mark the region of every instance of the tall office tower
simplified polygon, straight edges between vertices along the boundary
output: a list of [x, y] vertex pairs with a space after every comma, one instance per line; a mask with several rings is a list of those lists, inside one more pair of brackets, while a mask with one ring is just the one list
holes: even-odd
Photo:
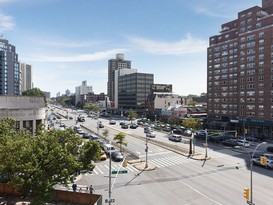
[[211, 125], [218, 125], [223, 128], [232, 125], [236, 128], [246, 128], [247, 132], [257, 134], [272, 135], [273, 119], [273, 0], [262, 0], [262, 7], [256, 6], [243, 10], [238, 13], [238, 18], [222, 25], [220, 34], [210, 37], [207, 53], [207, 80], [208, 112], [208, 119]]
[[117, 54], [116, 55], [116, 59], [112, 59], [108, 60], [108, 75], [107, 90], [107, 94], [111, 102], [115, 100], [115, 72], [116, 70], [125, 69], [123, 68], [131, 69], [131, 61], [127, 60], [124, 60], [124, 54], [119, 53]]
[[24, 90], [32, 89], [32, 66], [28, 64], [22, 63], [20, 63], [21, 77], [22, 81], [21, 92], [26, 91]]
[[9, 44], [8, 40], [1, 38], [0, 39], [0, 95], [19, 95], [21, 94], [20, 87], [21, 86], [20, 71], [18, 59], [18, 55], [16, 52], [16, 47], [10, 44]]

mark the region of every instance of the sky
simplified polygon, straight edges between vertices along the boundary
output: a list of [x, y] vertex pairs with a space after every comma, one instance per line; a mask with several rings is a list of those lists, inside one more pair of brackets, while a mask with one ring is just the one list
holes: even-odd
[[92, 86], [95, 94], [107, 93], [108, 65], [108, 60], [115, 58], [117, 53], [123, 53], [126, 60], [132, 60], [131, 66], [140, 73], [154, 73], [154, 84], [173, 84], [173, 94], [185, 96], [190, 94], [199, 95], [207, 92], [207, 49], [210, 36], [218, 35], [222, 24], [237, 19], [238, 12], [254, 6], [261, 6], [263, 0], [134, 0], [24, 0], [0, 0], [0, 35], [14, 45], [20, 62], [32, 65], [34, 87], [51, 93], [51, 97], [55, 97], [58, 92], [64, 94], [67, 89], [73, 94], [76, 87], [81, 85], [83, 81], [87, 80], [87, 85]]

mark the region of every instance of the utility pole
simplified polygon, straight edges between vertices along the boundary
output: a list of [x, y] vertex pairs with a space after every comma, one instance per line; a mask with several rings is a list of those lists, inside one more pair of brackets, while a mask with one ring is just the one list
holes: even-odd
[[206, 160], [208, 156], [207, 151], [208, 143], [207, 142], [208, 132], [206, 128], [206, 132], [204, 133], [206, 133], [205, 142], [205, 160]]
[[109, 197], [108, 201], [109, 205], [111, 205], [112, 200], [111, 199], [112, 187], [112, 185], [111, 182], [112, 184], [111, 180], [112, 176], [111, 163], [112, 159], [111, 161], [111, 151], [113, 150], [110, 150], [109, 155]]
[[145, 169], [148, 168], [148, 138], [146, 133], [146, 146], [145, 150], [146, 154], [146, 160]]

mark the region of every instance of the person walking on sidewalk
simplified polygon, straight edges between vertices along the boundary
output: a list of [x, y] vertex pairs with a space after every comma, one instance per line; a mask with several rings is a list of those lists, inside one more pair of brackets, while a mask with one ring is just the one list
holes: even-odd
[[90, 194], [93, 194], [95, 192], [93, 186], [91, 184], [89, 188]]

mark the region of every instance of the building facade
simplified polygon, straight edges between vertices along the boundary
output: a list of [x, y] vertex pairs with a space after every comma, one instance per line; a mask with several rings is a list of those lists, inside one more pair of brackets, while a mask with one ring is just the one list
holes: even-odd
[[124, 60], [124, 54], [119, 53], [117, 54], [116, 55], [116, 59], [112, 59], [108, 60], [108, 75], [107, 90], [107, 94], [111, 102], [115, 100], [115, 72], [116, 70], [125, 69], [123, 68], [131, 69], [131, 61], [127, 60]]
[[153, 74], [141, 73], [131, 73], [133, 74], [124, 75], [120, 76], [118, 80], [118, 108], [123, 109], [144, 110], [146, 110], [146, 101], [148, 96], [151, 92], [150, 88], [153, 83], [154, 85], [154, 76]]
[[93, 91], [92, 86], [88, 86], [87, 83], [87, 81], [82, 81], [82, 85], [81, 86], [77, 86], [75, 89], [75, 105], [78, 106], [76, 105], [81, 105], [82, 107], [83, 103], [83, 102], [81, 98], [82, 95], [87, 95], [85, 94], [92, 93]]
[[20, 63], [21, 77], [21, 81], [22, 83], [21, 88], [21, 92], [25, 91], [29, 89], [32, 89], [33, 88], [32, 75], [32, 66], [28, 64], [24, 63]]
[[237, 19], [226, 23], [221, 26], [220, 34], [210, 37], [207, 53], [207, 107], [209, 126], [221, 128], [228, 128], [237, 129], [241, 134], [246, 127], [248, 134], [261, 134], [267, 136], [272, 136], [273, 118], [273, 22], [273, 0], [262, 0], [262, 7], [256, 6], [240, 11]]
[[21, 81], [19, 63], [18, 59], [18, 55], [16, 52], [16, 47], [10, 44], [9, 44], [8, 40], [1, 38], [0, 39], [0, 95], [11, 95], [9, 96], [16, 95], [20, 95], [21, 93], [20, 86], [21, 88]]
[[34, 136], [38, 126], [42, 124], [46, 126], [47, 126], [46, 111], [46, 105], [43, 97], [29, 96], [0, 96], [0, 120], [7, 118], [11, 118], [15, 120], [16, 122], [16, 128], [19, 129], [26, 129], [32, 133]]

